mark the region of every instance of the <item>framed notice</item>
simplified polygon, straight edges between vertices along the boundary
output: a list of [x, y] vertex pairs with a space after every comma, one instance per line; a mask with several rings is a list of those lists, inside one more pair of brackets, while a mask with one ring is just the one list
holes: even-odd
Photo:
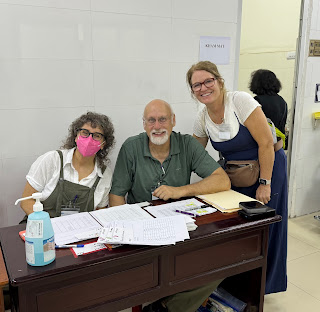
[[230, 37], [220, 37], [204, 36], [200, 36], [200, 44], [199, 61], [206, 61], [204, 60], [210, 61], [218, 65], [224, 65], [230, 63]]

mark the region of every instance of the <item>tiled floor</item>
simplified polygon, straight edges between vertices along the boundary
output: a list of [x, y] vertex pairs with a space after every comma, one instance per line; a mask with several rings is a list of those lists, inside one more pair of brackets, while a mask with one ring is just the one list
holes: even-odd
[[264, 312], [299, 312], [320, 311], [320, 221], [314, 219], [314, 215], [320, 215], [320, 212], [304, 216], [291, 219], [289, 219], [288, 234], [288, 288], [286, 292], [275, 294], [265, 296]]
[[[320, 212], [304, 216], [291, 219], [289, 219], [288, 236], [288, 288], [286, 292], [275, 294], [265, 296], [264, 312], [299, 312], [320, 311], [320, 221], [314, 219], [314, 215], [320, 215]], [[132, 310], [126, 309], [125, 312]]]

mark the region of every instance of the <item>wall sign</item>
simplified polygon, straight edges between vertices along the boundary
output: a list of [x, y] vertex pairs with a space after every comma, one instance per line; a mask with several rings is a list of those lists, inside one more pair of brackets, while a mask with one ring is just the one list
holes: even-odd
[[319, 57], [320, 55], [320, 40], [310, 40], [309, 49], [309, 56], [315, 56]]
[[218, 65], [224, 65], [230, 63], [230, 37], [220, 37], [204, 36], [200, 36], [200, 43], [199, 60], [202, 61], [208, 60]]

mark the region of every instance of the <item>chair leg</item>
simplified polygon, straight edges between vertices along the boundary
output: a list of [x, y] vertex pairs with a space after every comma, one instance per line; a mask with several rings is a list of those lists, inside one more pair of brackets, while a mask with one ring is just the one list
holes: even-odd
[[3, 290], [1, 286], [0, 287], [0, 312], [4, 312], [5, 310], [4, 301]]

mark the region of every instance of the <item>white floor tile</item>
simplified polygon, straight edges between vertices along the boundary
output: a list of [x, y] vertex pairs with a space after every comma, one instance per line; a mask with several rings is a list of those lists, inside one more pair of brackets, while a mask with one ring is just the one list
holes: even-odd
[[[320, 252], [318, 252], [313, 254], [305, 256], [295, 260], [288, 262], [288, 280], [293, 284], [312, 296], [316, 298], [320, 301], [320, 295], [319, 270], [320, 256]], [[319, 309], [320, 311], [320, 304]]]
[[320, 311], [320, 288], [319, 277], [320, 249], [320, 222], [314, 219], [314, 215], [319, 215], [320, 213], [314, 213], [305, 216], [289, 219], [288, 234], [288, 288], [286, 292], [278, 293], [265, 296], [264, 308], [264, 312], [289, 312], [312, 311]]
[[318, 212], [295, 218], [289, 220], [288, 229], [288, 234], [300, 240], [301, 241], [318, 249], [320, 249], [320, 221], [314, 219], [314, 215], [319, 215], [320, 212]]
[[264, 301], [264, 312], [296, 312], [319, 311], [320, 301], [310, 295], [299, 288], [295, 286], [289, 282], [287, 291], [285, 292], [274, 294], [266, 295]]
[[288, 262], [314, 253], [319, 251], [319, 249], [307, 244], [300, 240], [290, 235], [288, 235], [288, 255], [287, 260]]

